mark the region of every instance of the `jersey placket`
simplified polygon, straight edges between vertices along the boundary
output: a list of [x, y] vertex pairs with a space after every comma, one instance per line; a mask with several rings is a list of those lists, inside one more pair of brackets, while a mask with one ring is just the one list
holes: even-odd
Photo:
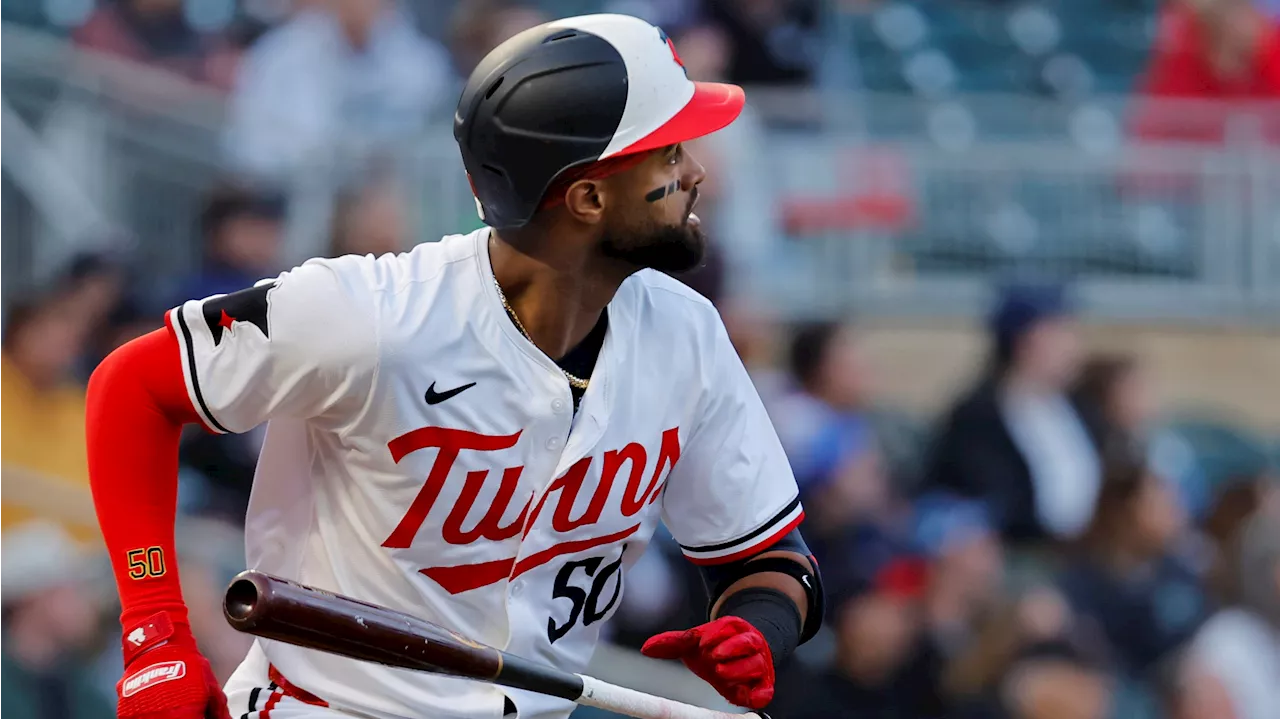
[[[552, 437], [546, 440], [546, 450], [560, 452], [554, 471], [534, 494], [530, 506], [535, 509], [544, 501], [552, 483], [571, 469], [576, 463], [592, 454], [605, 432], [611, 385], [608, 357], [612, 356], [610, 345], [613, 341], [612, 336], [606, 339], [589, 387], [575, 416], [570, 405], [564, 405], [562, 399], [552, 400], [552, 410], [558, 415], [564, 414], [566, 407], [572, 419], [567, 439], [555, 444]], [[506, 646], [510, 644], [514, 627], [523, 627], [536, 632], [545, 622], [546, 604], [535, 600], [529, 601], [526, 595], [534, 583], [515, 573], [520, 571], [521, 562], [532, 554], [550, 548], [556, 542], [540, 541], [553, 531], [545, 528], [551, 521], [554, 507], [546, 506], [534, 517], [532, 508], [524, 526], [522, 539], [506, 590], [508, 636]], [[582, 487], [582, 495], [594, 495], [596, 485]], [[565, 394], [570, 391], [567, 381], [563, 386]], [[592, 466], [591, 471], [598, 477], [598, 469]]]

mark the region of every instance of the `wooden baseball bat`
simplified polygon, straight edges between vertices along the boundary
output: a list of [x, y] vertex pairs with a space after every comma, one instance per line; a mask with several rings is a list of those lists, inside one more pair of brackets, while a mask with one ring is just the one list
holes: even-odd
[[695, 706], [618, 686], [587, 676], [560, 670], [480, 644], [438, 625], [407, 614], [252, 570], [240, 573], [229, 586], [224, 601], [224, 614], [233, 628], [257, 636], [374, 663], [475, 680], [548, 695], [642, 719], [768, 719], [767, 714], [733, 714]]

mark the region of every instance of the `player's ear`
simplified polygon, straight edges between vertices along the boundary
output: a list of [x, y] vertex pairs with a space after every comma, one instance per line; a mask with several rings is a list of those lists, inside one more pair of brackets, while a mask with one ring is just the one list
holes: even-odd
[[597, 224], [603, 221], [604, 211], [606, 200], [606, 193], [604, 185], [601, 181], [592, 179], [586, 179], [573, 183], [566, 191], [565, 202], [565, 208], [575, 219], [588, 224]]

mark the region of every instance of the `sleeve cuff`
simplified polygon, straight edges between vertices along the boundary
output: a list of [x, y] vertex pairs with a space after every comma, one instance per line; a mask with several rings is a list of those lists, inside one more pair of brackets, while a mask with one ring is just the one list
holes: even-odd
[[697, 546], [679, 545], [686, 558], [698, 565], [712, 565], [735, 561], [763, 551], [775, 543], [800, 524], [805, 516], [798, 495], [780, 511], [757, 528], [736, 539], [716, 544]]
[[185, 303], [166, 312], [165, 323], [174, 334], [178, 343], [184, 379], [190, 400], [207, 431], [223, 435], [231, 431], [217, 421], [206, 402], [200, 387], [199, 378], [195, 357], [194, 338], [186, 320]]

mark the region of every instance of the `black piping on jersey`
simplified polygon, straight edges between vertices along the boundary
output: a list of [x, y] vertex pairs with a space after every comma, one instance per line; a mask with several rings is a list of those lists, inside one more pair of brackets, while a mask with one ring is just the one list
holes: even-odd
[[755, 529], [739, 538], [712, 545], [694, 546], [679, 545], [686, 552], [700, 553], [721, 551], [747, 542], [772, 529], [776, 529], [778, 523], [795, 510], [800, 505], [800, 499], [798, 495], [775, 515]]
[[205, 401], [199, 384], [194, 349], [193, 339], [185, 318], [184, 306], [180, 306], [174, 310], [184, 339], [191, 382], [198, 405], [204, 416], [214, 428], [223, 433], [231, 433], [228, 429], [221, 425], [214, 417]]
[[[240, 719], [249, 719], [250, 714], [258, 714], [256, 706], [263, 688], [264, 687], [254, 687], [251, 693], [246, 712], [241, 715]], [[266, 689], [269, 694], [274, 693], [277, 688], [276, 682], [271, 682]]]

